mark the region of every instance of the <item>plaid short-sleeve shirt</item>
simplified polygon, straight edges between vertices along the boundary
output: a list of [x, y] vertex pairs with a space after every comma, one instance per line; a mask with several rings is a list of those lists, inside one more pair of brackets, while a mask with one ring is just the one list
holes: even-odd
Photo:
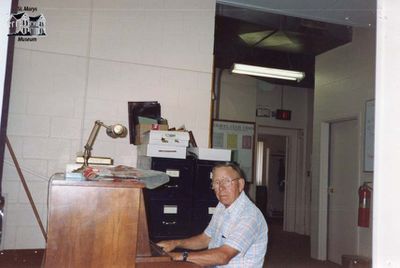
[[267, 248], [268, 238], [268, 229], [267, 224], [262, 213], [246, 195], [243, 191], [238, 198], [227, 209], [223, 204], [219, 203], [216, 208], [215, 212], [208, 226], [204, 232], [211, 238], [208, 248], [217, 248], [223, 245], [227, 245], [239, 251], [239, 254], [234, 257], [227, 265], [217, 267], [233, 268], [237, 267], [244, 268], [262, 268]]

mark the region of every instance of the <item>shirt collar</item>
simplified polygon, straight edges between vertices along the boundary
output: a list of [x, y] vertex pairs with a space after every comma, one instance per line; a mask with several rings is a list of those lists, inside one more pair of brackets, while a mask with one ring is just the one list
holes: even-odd
[[226, 213], [231, 214], [238, 210], [239, 210], [243, 203], [244, 197], [245, 199], [245, 195], [244, 191], [242, 191], [235, 201], [227, 208], [225, 210]]

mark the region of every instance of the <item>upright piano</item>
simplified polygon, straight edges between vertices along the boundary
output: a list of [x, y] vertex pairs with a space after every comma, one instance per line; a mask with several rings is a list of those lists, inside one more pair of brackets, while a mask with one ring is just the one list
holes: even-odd
[[173, 261], [170, 256], [159, 248], [149, 240], [147, 220], [142, 190], [145, 184], [132, 180], [121, 180], [115, 179], [94, 181], [80, 180], [67, 180], [60, 176], [51, 180], [49, 188], [48, 230], [45, 257], [45, 268], [52, 268], [69, 267], [73, 268], [102, 267], [135, 267], [142, 268], [155, 267], [159, 268], [166, 267], [201, 267], [193, 263], [180, 261]]

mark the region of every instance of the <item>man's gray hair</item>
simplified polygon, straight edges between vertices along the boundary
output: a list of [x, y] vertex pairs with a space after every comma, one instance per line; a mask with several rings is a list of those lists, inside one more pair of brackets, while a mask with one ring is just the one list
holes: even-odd
[[245, 181], [245, 175], [243, 171], [236, 162], [222, 162], [217, 164], [213, 167], [212, 172], [214, 173], [215, 170], [219, 168], [225, 167], [229, 167], [233, 169], [239, 176], [239, 177], [244, 179]]

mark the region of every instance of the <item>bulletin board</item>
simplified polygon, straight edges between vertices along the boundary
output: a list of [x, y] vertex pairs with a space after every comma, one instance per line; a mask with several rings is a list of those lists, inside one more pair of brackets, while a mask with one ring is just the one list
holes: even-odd
[[367, 172], [373, 172], [374, 156], [374, 127], [375, 101], [373, 100], [367, 100], [365, 106], [365, 121], [364, 144], [364, 171]]
[[213, 120], [212, 129], [212, 147], [215, 148], [228, 149], [232, 150], [232, 160], [238, 163], [245, 174], [246, 181], [251, 182], [253, 181], [254, 162], [253, 160], [254, 156], [255, 136], [255, 122], [249, 122], [225, 120]]

